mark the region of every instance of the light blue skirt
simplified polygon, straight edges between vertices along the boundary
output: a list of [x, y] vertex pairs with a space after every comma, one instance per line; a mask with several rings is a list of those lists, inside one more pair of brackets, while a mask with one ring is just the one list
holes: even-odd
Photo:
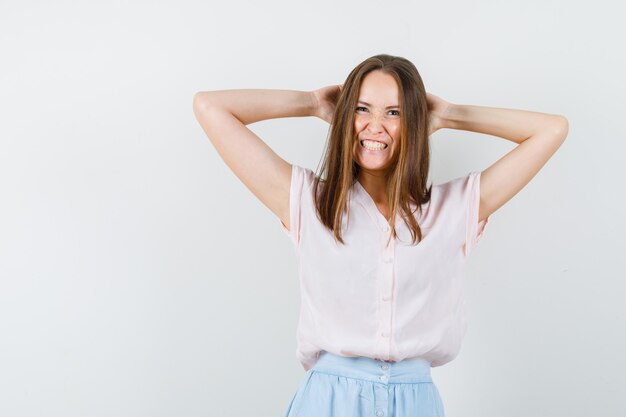
[[432, 380], [430, 363], [422, 359], [408, 359], [398, 362], [388, 362], [365, 357], [345, 357], [321, 350], [318, 360], [313, 368], [309, 369], [287, 408], [284, 417], [444, 417], [444, 407], [437, 388]]

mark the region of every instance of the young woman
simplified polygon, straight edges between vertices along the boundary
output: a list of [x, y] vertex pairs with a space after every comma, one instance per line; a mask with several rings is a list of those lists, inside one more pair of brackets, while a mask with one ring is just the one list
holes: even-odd
[[[284, 417], [417, 417], [444, 416], [444, 407], [430, 373], [431, 367], [443, 365], [457, 356], [466, 328], [463, 292], [464, 263], [481, 237], [491, 214], [517, 194], [538, 172], [566, 139], [569, 121], [560, 115], [518, 110], [453, 104], [426, 92], [416, 67], [404, 58], [382, 54], [368, 58], [353, 69], [344, 83], [309, 92], [286, 90], [228, 90], [197, 92], [193, 104], [196, 118], [226, 164], [249, 189], [277, 216], [282, 230], [291, 238], [298, 256], [301, 290], [301, 311], [298, 325], [296, 355], [307, 373], [287, 409]], [[502, 137], [519, 145], [488, 167], [438, 185], [427, 185], [429, 169], [429, 135], [441, 128], [461, 129]], [[282, 159], [245, 125], [268, 118], [316, 116], [332, 124], [320, 174]]]

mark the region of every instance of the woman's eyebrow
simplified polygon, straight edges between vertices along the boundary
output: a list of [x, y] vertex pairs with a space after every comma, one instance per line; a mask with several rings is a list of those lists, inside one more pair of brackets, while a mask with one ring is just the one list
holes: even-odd
[[[368, 106], [370, 106], [372, 105], [366, 102], [362, 101], [359, 100], [358, 103], [360, 104], [364, 104]], [[398, 108], [400, 107], [397, 105], [391, 105], [393, 106], [389, 106], [385, 109]]]

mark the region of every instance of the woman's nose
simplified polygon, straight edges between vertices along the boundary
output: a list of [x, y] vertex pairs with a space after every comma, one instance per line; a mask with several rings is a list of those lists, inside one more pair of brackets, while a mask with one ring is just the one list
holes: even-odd
[[373, 116], [369, 119], [368, 124], [368, 130], [375, 132], [382, 130], [383, 123], [382, 122], [380, 117], [378, 116]]

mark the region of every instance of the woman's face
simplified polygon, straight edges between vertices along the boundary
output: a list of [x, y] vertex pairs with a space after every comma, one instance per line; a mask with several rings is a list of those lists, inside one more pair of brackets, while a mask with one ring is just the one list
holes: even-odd
[[394, 77], [376, 69], [365, 76], [361, 85], [357, 106], [355, 110], [354, 126], [356, 135], [355, 152], [356, 161], [363, 171], [369, 172], [376, 176], [382, 176], [393, 162], [396, 153], [399, 148], [401, 121], [399, 103], [399, 89]]

